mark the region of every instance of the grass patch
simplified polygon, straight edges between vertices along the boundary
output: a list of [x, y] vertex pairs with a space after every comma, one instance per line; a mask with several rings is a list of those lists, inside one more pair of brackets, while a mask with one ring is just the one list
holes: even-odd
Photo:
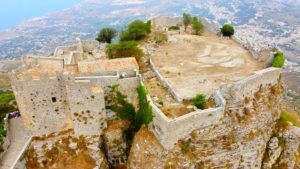
[[287, 112], [283, 110], [281, 113], [280, 120], [283, 121], [287, 122], [294, 126], [300, 127], [300, 120], [298, 115]]

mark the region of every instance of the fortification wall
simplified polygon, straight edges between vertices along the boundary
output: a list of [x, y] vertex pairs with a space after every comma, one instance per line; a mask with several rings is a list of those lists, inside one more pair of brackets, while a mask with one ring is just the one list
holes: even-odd
[[3, 156], [6, 152], [8, 149], [10, 145], [10, 139], [9, 135], [11, 134], [9, 134], [10, 130], [9, 132], [8, 122], [9, 118], [8, 120], [8, 116], [7, 114], [4, 120], [4, 127], [6, 131], [6, 136], [3, 141], [2, 148], [2, 150], [4, 151], [0, 152], [0, 160], [1, 160]]
[[152, 26], [153, 28], [158, 30], [167, 28], [171, 26], [182, 25], [183, 25], [183, 22], [181, 17], [155, 17], [151, 19]]
[[104, 92], [100, 86], [96, 84], [90, 83], [92, 82], [85, 80], [77, 81], [73, 80], [68, 81], [66, 85], [69, 104], [70, 106], [70, 112], [72, 119], [76, 135], [100, 135], [103, 129], [107, 128], [106, 117], [104, 97]]
[[101, 86], [104, 91], [105, 94], [107, 94], [110, 90], [109, 86], [115, 85], [119, 85], [119, 89], [122, 93], [126, 93], [128, 100], [136, 105], [137, 99], [137, 94], [136, 90], [140, 82], [139, 77], [136, 76], [134, 77], [120, 78], [119, 75], [115, 75], [117, 76], [98, 76], [82, 77], [78, 77], [75, 79], [80, 80], [89, 80], [94, 84]]
[[88, 40], [84, 41], [80, 41], [82, 42], [82, 47], [84, 52], [91, 52], [95, 49], [99, 47], [99, 42], [95, 40]]
[[66, 51], [73, 51], [77, 50], [77, 49], [76, 45], [72, 45], [68, 46], [60, 46], [56, 48], [53, 55], [54, 57], [58, 57], [58, 58], [62, 56], [65, 50]]
[[70, 116], [68, 113], [69, 109], [66, 92], [62, 77], [48, 77], [47, 74], [43, 74], [39, 79], [32, 79], [31, 76], [25, 76], [25, 79], [21, 80], [17, 79], [15, 75], [11, 75], [12, 85], [13, 90], [15, 95], [19, 110], [20, 110], [25, 127], [29, 130], [38, 135], [45, 134], [57, 131], [65, 130], [72, 127], [72, 124]]
[[[167, 149], [171, 149], [178, 141], [178, 140], [187, 138], [193, 130], [203, 127], [214, 125], [221, 124], [221, 119], [224, 115], [224, 111], [225, 105], [223, 105], [225, 102], [223, 98], [216, 98], [216, 100], [222, 100], [221, 107], [210, 109], [202, 110], [198, 110], [194, 112], [178, 117], [174, 119], [169, 119], [153, 102], [149, 96], [148, 98], [153, 108], [154, 117], [151, 129], [158, 139], [163, 146]], [[218, 93], [215, 97], [221, 97]]]
[[256, 72], [252, 75], [247, 78], [233, 84], [226, 85], [221, 87], [222, 94], [224, 98], [230, 99], [237, 102], [242, 101], [246, 98], [244, 97], [250, 97], [254, 95], [256, 91], [258, 91], [261, 87], [270, 86], [278, 83], [278, 82], [280, 78], [282, 69], [271, 67], [270, 68], [264, 69]]
[[158, 68], [156, 67], [151, 58], [151, 55], [149, 58], [150, 65], [152, 69], [161, 83], [168, 91], [173, 97], [177, 102], [180, 102], [186, 98], [180, 98], [176, 93], [169, 83], [160, 73]]

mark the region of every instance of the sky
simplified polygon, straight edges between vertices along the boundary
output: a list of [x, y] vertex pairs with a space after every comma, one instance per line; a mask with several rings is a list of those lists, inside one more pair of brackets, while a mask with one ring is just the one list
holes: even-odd
[[44, 15], [52, 12], [70, 7], [75, 4], [80, 2], [84, 0], [0, 0], [1, 3], [0, 8], [0, 30], [9, 29], [7, 28], [12, 28], [18, 25], [22, 22], [32, 18]]

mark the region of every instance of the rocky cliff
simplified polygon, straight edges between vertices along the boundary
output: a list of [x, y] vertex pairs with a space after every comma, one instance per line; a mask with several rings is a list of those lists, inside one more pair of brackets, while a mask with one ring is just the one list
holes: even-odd
[[225, 115], [222, 124], [194, 130], [186, 140], [181, 140], [169, 151], [164, 149], [153, 134], [145, 128], [141, 129], [134, 138], [128, 161], [128, 168], [134, 169], [145, 168], [153, 169], [154, 168], [249, 168], [295, 168], [299, 167], [299, 162], [297, 165], [297, 150], [299, 146], [300, 139], [299, 128], [288, 126], [279, 120], [281, 109], [280, 105], [282, 97], [283, 88], [280, 78], [277, 84], [261, 86], [255, 91], [251, 97], [244, 97], [244, 100], [237, 100], [232, 97], [232, 93], [237, 91], [230, 91], [224, 96], [227, 102]]

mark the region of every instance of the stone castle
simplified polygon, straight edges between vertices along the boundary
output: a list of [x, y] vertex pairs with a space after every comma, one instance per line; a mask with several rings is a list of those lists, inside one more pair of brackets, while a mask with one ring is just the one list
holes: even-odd
[[[82, 41], [78, 38], [75, 44], [70, 46], [57, 47], [52, 57], [46, 57], [28, 56], [23, 58], [24, 67], [22, 73], [11, 72], [12, 86], [25, 127], [37, 136], [70, 129], [74, 129], [75, 135], [101, 135], [103, 130], [107, 128], [107, 119], [111, 116], [110, 111], [106, 109], [105, 98], [109, 91], [109, 86], [115, 85], [119, 85], [121, 91], [127, 95], [129, 102], [136, 104], [136, 88], [146, 77], [139, 73], [139, 66], [135, 58], [131, 58], [109, 59], [105, 58], [105, 44], [101, 44], [96, 41]], [[231, 113], [239, 116], [243, 116], [244, 112], [250, 110], [255, 109], [255, 105], [248, 105], [245, 100], [250, 100], [255, 98], [258, 91], [267, 90], [271, 87], [280, 84], [281, 69], [269, 67], [265, 69], [253, 72], [248, 77], [229, 84], [222, 85], [217, 89], [212, 97], [217, 105], [213, 108], [202, 110], [198, 109], [192, 112], [176, 118], [170, 118], [166, 116], [149, 95], [148, 99], [153, 109], [154, 117], [153, 121], [150, 126], [150, 129], [165, 149], [170, 150], [180, 140], [189, 138], [192, 131], [200, 128], [204, 129], [202, 134], [206, 132], [205, 128], [209, 129], [214, 126], [223, 124], [226, 116]], [[172, 87], [152, 61], [151, 50], [146, 48], [145, 50], [149, 60], [149, 65], [153, 74], [168, 91], [177, 102], [188, 100], [192, 98], [180, 96]], [[169, 26], [178, 25], [182, 25], [182, 21], [177, 18], [154, 18], [152, 21], [153, 29], [160, 30], [166, 30]], [[183, 30], [176, 32], [168, 32], [171, 34], [180, 34]], [[279, 117], [279, 112], [275, 112], [277, 120]], [[221, 133], [226, 131], [217, 131]]]
[[76, 45], [72, 46], [59, 47], [56, 49], [53, 57], [27, 57], [23, 58], [25, 71], [20, 74], [15, 73], [11, 75], [12, 85], [15, 96], [26, 128], [31, 131], [36, 135], [47, 134], [73, 128], [77, 135], [98, 135], [106, 126], [106, 116], [104, 96], [108, 86], [118, 84], [120, 85], [120, 89], [129, 94], [129, 98], [133, 99], [135, 90], [139, 80], [138, 75], [138, 64], [134, 58], [130, 58], [107, 60], [101, 58], [101, 54], [102, 50], [100, 44], [96, 41], [82, 41], [78, 40]]

